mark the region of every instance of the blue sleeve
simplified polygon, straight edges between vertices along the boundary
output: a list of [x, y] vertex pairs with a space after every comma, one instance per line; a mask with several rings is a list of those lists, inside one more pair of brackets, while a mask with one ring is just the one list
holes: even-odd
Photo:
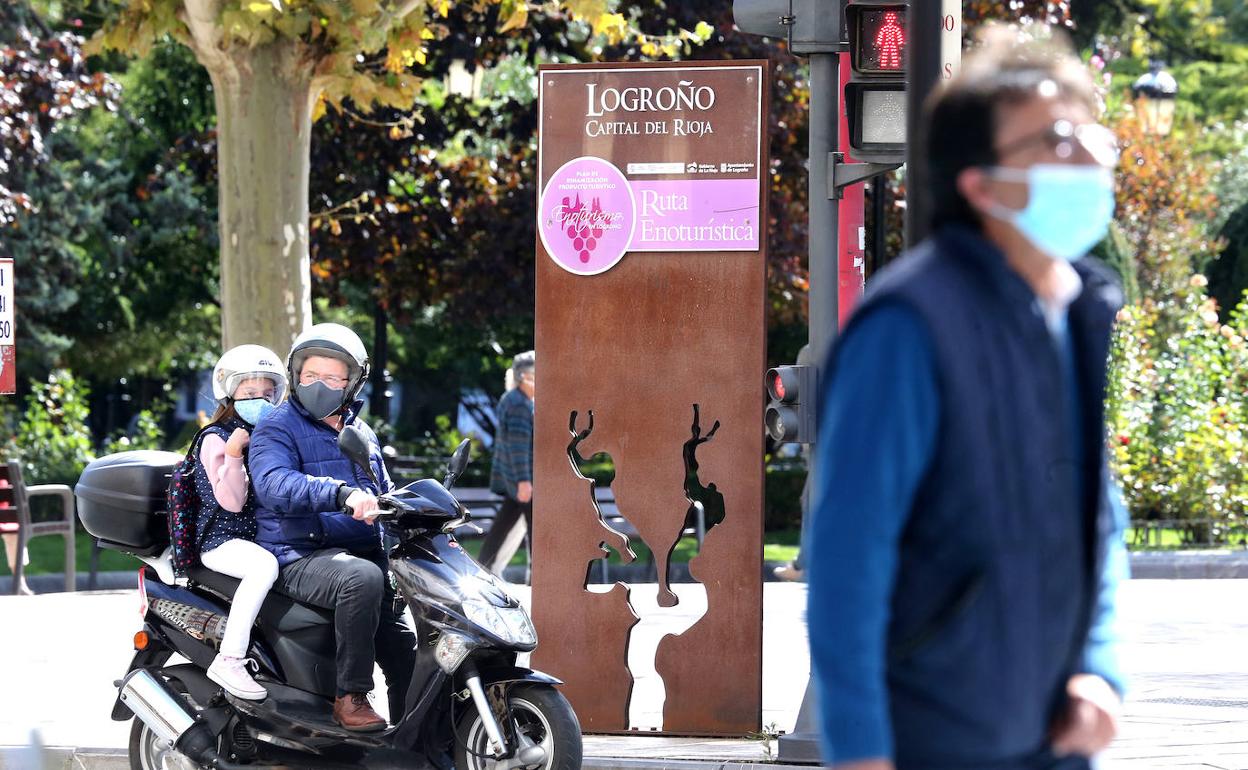
[[1118, 645], [1121, 637], [1117, 620], [1117, 599], [1120, 582], [1129, 576], [1129, 562], [1125, 539], [1125, 532], [1128, 516], [1117, 484], [1111, 480], [1106, 483], [1106, 492], [1114, 526], [1105, 541], [1101, 572], [1092, 615], [1092, 621], [1084, 648], [1081, 663], [1082, 672], [1100, 675], [1122, 696], [1126, 690], [1126, 679], [1118, 663]]
[[270, 419], [261, 422], [254, 430], [251, 438], [249, 456], [249, 469], [257, 499], [263, 507], [281, 513], [317, 513], [337, 510], [337, 492], [341, 482], [332, 478], [310, 476], [299, 470], [300, 461], [293, 437], [276, 420]]
[[914, 310], [903, 306], [884, 306], [854, 326], [838, 347], [835, 371], [822, 389], [815, 463], [818, 473], [808, 544], [808, 623], [812, 669], [826, 764], [893, 756], [893, 742], [886, 687], [886, 638], [899, 539], [915, 495], [934, 451], [940, 413], [934, 355], [928, 335]]

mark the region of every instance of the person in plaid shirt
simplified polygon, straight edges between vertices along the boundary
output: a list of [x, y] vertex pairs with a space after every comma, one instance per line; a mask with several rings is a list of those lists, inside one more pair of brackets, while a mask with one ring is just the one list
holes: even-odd
[[496, 407], [497, 427], [490, 483], [490, 489], [505, 499], [483, 543], [478, 560], [488, 568], [500, 573], [510, 559], [499, 560], [500, 551], [508, 535], [522, 515], [531, 538], [532, 528], [532, 475], [535, 361], [534, 350], [515, 355], [509, 374], [507, 390]]

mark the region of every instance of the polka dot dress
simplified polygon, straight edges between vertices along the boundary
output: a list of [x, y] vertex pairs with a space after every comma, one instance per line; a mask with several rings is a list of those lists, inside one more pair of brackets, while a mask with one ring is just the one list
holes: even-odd
[[[207, 552], [231, 539], [255, 540], [257, 527], [254, 511], [254, 493], [249, 484], [246, 499], [241, 511], [234, 512], [223, 509], [216, 500], [211, 483], [202, 462], [197, 461], [199, 449], [197, 446], [194, 480], [201, 507], [196, 518], [197, 535], [200, 553]], [[203, 433], [211, 433], [226, 441], [235, 428], [241, 427], [250, 431], [250, 426], [236, 417], [223, 423], [208, 427]], [[247, 454], [244, 450], [244, 463]]]

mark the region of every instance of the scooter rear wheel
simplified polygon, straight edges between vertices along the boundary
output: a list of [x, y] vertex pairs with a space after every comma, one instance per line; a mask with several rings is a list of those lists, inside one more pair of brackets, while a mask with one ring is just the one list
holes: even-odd
[[174, 749], [172, 745], [158, 737], [146, 724], [136, 717], [133, 721], [129, 744], [129, 761], [131, 770], [201, 770], [201, 766]]
[[508, 698], [511, 713], [521, 734], [545, 751], [545, 761], [534, 765], [522, 765], [513, 760], [496, 760], [489, 756], [489, 742], [483, 723], [475, 709], [470, 710], [458, 720], [455, 765], [458, 770], [511, 770], [518, 767], [527, 770], [579, 770], [582, 762], [582, 739], [579, 722], [568, 701], [554, 688], [543, 685], [520, 685], [513, 689]]

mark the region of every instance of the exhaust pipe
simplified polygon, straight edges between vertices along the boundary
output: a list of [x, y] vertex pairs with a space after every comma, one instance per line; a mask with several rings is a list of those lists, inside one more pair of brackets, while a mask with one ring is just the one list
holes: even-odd
[[165, 680], [143, 669], [135, 669], [121, 681], [120, 700], [161, 739], [192, 760], [212, 768], [242, 768], [218, 756], [216, 749], [216, 738], [205, 724], [198, 721], [188, 710], [184, 699], [171, 688]]
[[181, 697], [162, 679], [152, 676], [146, 669], [135, 669], [123, 679], [120, 689], [120, 700], [161, 739], [172, 745], [176, 745], [178, 741], [195, 723], [195, 718], [187, 710]]

